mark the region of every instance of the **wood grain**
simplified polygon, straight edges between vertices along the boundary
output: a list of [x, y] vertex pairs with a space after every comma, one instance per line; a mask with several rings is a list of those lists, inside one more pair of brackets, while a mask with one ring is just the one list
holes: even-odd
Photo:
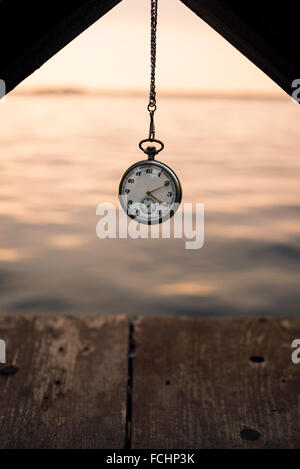
[[128, 321], [125, 317], [47, 318], [1, 317], [0, 322], [0, 337], [7, 342], [7, 363], [0, 366], [0, 448], [120, 448], [124, 447], [125, 433], [127, 379]]
[[134, 338], [136, 346], [133, 368], [132, 448], [161, 448], [165, 449], [188, 448], [300, 448], [300, 443], [300, 367], [291, 362], [291, 339], [300, 338], [300, 319], [254, 319], [146, 318], [136, 319]]

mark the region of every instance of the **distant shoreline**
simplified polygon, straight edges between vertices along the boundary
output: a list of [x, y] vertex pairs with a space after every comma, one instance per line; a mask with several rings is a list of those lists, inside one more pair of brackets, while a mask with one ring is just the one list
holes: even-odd
[[[72, 87], [50, 88], [27, 88], [13, 90], [10, 94], [10, 96], [51, 96], [55, 95], [72, 96], [77, 95], [104, 97], [126, 97], [137, 98], [147, 96], [148, 92], [147, 90], [113, 89], [88, 89]], [[158, 96], [162, 98], [191, 99], [224, 99], [267, 100], [282, 100], [289, 99], [289, 96], [284, 93], [272, 93], [240, 91], [236, 92], [204, 91], [193, 91], [171, 90], [162, 90], [158, 92]]]

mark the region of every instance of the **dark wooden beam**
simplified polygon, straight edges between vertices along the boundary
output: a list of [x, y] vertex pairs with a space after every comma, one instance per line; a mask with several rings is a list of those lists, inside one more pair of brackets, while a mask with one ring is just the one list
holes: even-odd
[[[1, 0], [0, 5], [0, 42], [2, 46], [0, 62], [0, 78], [6, 82], [7, 93], [16, 86], [94, 22], [122, 0], [79, 0], [65, 1], [53, 0], [17, 2], [13, 0]], [[300, 12], [300, 4], [293, 4], [292, 8], [283, 8], [282, 4], [269, 1], [254, 0], [250, 1], [230, 0], [181, 0], [191, 9], [255, 64], [289, 94], [293, 93], [292, 81], [300, 77], [300, 51], [297, 47], [298, 37], [298, 20]], [[197, 55], [195, 49], [195, 60], [202, 60]]]
[[[290, 95], [294, 90], [291, 85], [294, 79], [300, 78], [300, 51], [297, 46], [299, 37], [299, 26], [300, 4], [294, 2], [292, 7], [286, 6], [279, 2], [255, 0], [182, 0], [182, 2], [192, 10], [256, 65]], [[202, 60], [197, 54], [195, 49], [195, 60]]]
[[10, 91], [83, 31], [122, 0], [74, 0], [70, 1], [50, 0], [29, 0], [25, 2], [10, 0], [1, 0], [0, 5], [0, 39], [1, 47], [0, 70], [0, 78], [6, 82], [6, 92]]

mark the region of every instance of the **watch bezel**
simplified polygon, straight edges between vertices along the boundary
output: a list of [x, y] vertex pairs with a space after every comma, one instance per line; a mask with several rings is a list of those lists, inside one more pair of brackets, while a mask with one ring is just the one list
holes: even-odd
[[[142, 160], [135, 163], [128, 168], [124, 173], [120, 181], [119, 186], [119, 202], [122, 208], [129, 217], [134, 220], [138, 223], [145, 224], [149, 225], [160, 224], [167, 220], [171, 219], [177, 211], [182, 200], [182, 189], [181, 184], [178, 177], [174, 171], [169, 166], [162, 162], [157, 160]], [[155, 220], [136, 220], [137, 217], [132, 214], [128, 213], [128, 208], [122, 202], [122, 187], [125, 179], [128, 174], [134, 169], [141, 165], [152, 165], [157, 166], [165, 170], [169, 175], [172, 179], [175, 185], [176, 191], [175, 199], [174, 204], [176, 204], [176, 210], [171, 210], [164, 216]]]

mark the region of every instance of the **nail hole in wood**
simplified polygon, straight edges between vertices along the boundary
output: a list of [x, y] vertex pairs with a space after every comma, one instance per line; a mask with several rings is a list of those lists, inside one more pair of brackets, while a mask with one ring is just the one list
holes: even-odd
[[256, 441], [260, 439], [261, 438], [261, 434], [257, 431], [253, 429], [248, 428], [244, 428], [240, 433], [242, 439], [249, 441]]
[[264, 357], [260, 356], [251, 356], [250, 359], [251, 362], [256, 363], [261, 363], [265, 361]]
[[7, 376], [16, 374], [18, 372], [18, 368], [16, 366], [8, 365], [10, 366], [6, 366], [0, 369], [0, 373], [1, 375], [5, 375]]

